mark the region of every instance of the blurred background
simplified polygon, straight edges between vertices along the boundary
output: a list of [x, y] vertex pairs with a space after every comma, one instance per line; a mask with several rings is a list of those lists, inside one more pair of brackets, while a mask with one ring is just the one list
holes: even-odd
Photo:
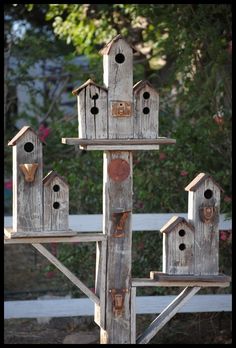
[[[78, 146], [66, 146], [61, 143], [61, 137], [78, 137], [77, 101], [71, 92], [91, 77], [98, 84], [103, 84], [102, 56], [97, 52], [115, 36], [120, 33], [138, 51], [134, 56], [134, 84], [140, 80], [149, 80], [160, 94], [159, 135], [177, 139], [175, 146], [161, 146], [159, 151], [134, 151], [134, 194], [133, 201], [134, 213], [187, 213], [187, 193], [183, 190], [199, 172], [209, 173], [224, 190], [221, 199], [221, 212], [231, 219], [232, 191], [232, 138], [231, 134], [232, 116], [232, 19], [230, 4], [28, 4], [4, 4], [4, 215], [12, 215], [12, 149], [6, 145], [25, 124], [31, 126], [46, 144], [44, 148], [44, 175], [53, 169], [66, 178], [70, 187], [70, 214], [102, 214], [102, 151], [81, 151]], [[82, 296], [66, 279], [28, 246], [5, 246], [5, 299], [34, 298], [48, 292], [65, 295], [69, 293], [74, 297]], [[133, 239], [133, 277], [149, 277], [149, 270], [162, 270], [162, 240], [159, 233], [150, 233], [135, 232]], [[89, 245], [51, 245], [47, 247], [89, 286], [93, 288], [94, 278], [95, 246]], [[210, 343], [230, 343], [231, 322], [229, 313], [222, 319], [223, 313], [216, 314], [205, 320], [204, 314], [193, 314], [187, 321], [192, 325], [201, 322], [210, 322], [213, 334], [209, 336]], [[220, 272], [231, 275], [231, 241], [232, 231], [220, 231]], [[169, 294], [174, 290], [160, 288], [150, 289], [139, 289], [138, 295]], [[231, 288], [202, 289], [200, 293], [231, 293]], [[186, 341], [183, 335], [178, 343], [191, 343], [192, 333]], [[89, 271], [85, 274], [78, 266], [81, 262]], [[177, 338], [173, 334], [172, 343]], [[198, 340], [201, 335], [198, 328]]]

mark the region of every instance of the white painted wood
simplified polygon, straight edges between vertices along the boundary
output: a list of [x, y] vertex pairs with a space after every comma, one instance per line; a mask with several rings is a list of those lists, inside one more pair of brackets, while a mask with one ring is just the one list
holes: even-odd
[[[29, 128], [17, 141], [15, 145], [13, 145], [13, 218], [13, 231], [17, 232], [26, 231], [38, 231], [42, 230], [43, 223], [42, 184], [43, 172], [42, 149], [42, 144], [37, 135]], [[38, 165], [33, 182], [26, 182], [24, 175], [19, 166], [21, 164], [32, 164], [34, 163]], [[24, 147], [26, 143], [31, 143], [34, 147], [31, 152], [27, 152]]]
[[200, 287], [191, 287], [189, 288], [187, 287], [163, 310], [160, 314], [141, 335], [137, 338], [137, 344], [145, 344], [149, 342], [164, 326], [179, 310], [183, 305], [193, 297], [200, 289]]
[[[4, 319], [29, 318], [52, 317], [61, 317], [84, 316], [92, 316], [94, 312], [94, 302], [87, 298], [81, 298], [77, 299], [64, 299], [42, 300], [12, 301], [4, 301]], [[219, 295], [196, 295], [189, 300], [179, 311], [178, 313], [190, 313], [213, 312], [232, 312], [232, 294], [221, 294]], [[174, 300], [175, 296], [140, 296], [136, 297], [136, 314], [148, 314], [161, 313], [168, 304]]]
[[54, 256], [44, 247], [40, 244], [32, 244], [32, 246], [36, 249], [44, 256], [55, 266], [73, 283], [84, 293], [92, 300], [93, 300], [98, 306], [100, 301], [99, 300], [95, 294], [82, 282], [70, 271]]
[[67, 235], [65, 236], [61, 234], [60, 230], [58, 236], [54, 234], [50, 237], [44, 235], [48, 232], [43, 233], [43, 236], [39, 237], [32, 236], [28, 237], [12, 238], [5, 237], [4, 240], [4, 244], [23, 244], [42, 243], [64, 243], [85, 242], [94, 242], [105, 241], [107, 237], [107, 236], [102, 233], [91, 233], [87, 232], [83, 233], [77, 233], [75, 232], [70, 236]]
[[[109, 52], [103, 56], [103, 65], [104, 77], [103, 81], [105, 85], [108, 89], [108, 128], [109, 138], [113, 139], [126, 138], [133, 138], [133, 111], [131, 116], [123, 117], [118, 117], [112, 116], [112, 102], [117, 101], [124, 101], [132, 103], [132, 109], [133, 107], [133, 50], [126, 41], [121, 38], [112, 43]], [[124, 62], [120, 63], [116, 62], [116, 58], [118, 54], [122, 54], [124, 57]]]
[[[188, 218], [188, 213], [182, 213], [150, 214], [132, 214], [132, 228], [133, 232], [138, 231], [159, 231], [167, 222], [171, 218], [176, 215], [183, 217], [186, 219]], [[102, 214], [88, 214], [86, 215], [69, 215], [69, 228], [74, 231], [85, 232], [101, 232], [103, 229], [103, 218]], [[227, 219], [225, 214], [220, 214], [219, 229], [222, 230], [232, 230], [232, 219]], [[4, 226], [12, 226], [12, 216], [4, 216]]]
[[131, 287], [131, 298], [130, 296], [131, 302], [131, 336], [131, 344], [135, 344], [136, 342], [136, 287]]
[[[219, 228], [218, 219], [215, 220], [214, 223], [204, 223], [200, 218], [199, 213], [199, 209], [202, 204], [209, 204], [215, 207], [218, 211], [217, 216], [219, 215], [220, 207], [220, 191], [219, 187], [215, 184], [211, 178], [207, 178], [205, 181], [200, 184], [196, 191], [189, 191], [188, 200], [188, 219], [194, 224], [195, 228], [195, 274], [210, 275], [218, 274], [219, 270]], [[208, 199], [204, 198], [204, 192], [207, 190], [211, 190], [213, 194], [212, 198]]]
[[[43, 182], [44, 212], [44, 231], [67, 231], [68, 229], [69, 202], [69, 188], [66, 182], [58, 176], [55, 176], [50, 179], [44, 178]], [[60, 190], [55, 192], [54, 188], [55, 187]], [[54, 174], [51, 172], [52, 176]], [[57, 206], [54, 205], [57, 204]]]

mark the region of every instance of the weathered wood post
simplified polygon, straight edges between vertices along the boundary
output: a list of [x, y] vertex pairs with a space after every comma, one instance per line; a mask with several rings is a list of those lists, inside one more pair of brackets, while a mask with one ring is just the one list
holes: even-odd
[[63, 138], [62, 142], [70, 145], [77, 144], [88, 150], [103, 150], [103, 232], [106, 236], [106, 241], [98, 242], [97, 247], [96, 279], [95, 288], [96, 293], [101, 303], [95, 305], [95, 321], [101, 328], [100, 342], [107, 344], [128, 344], [134, 341], [134, 333], [131, 315], [134, 311], [135, 292], [132, 288], [131, 273], [132, 213], [133, 173], [132, 150], [159, 150], [159, 144], [173, 144], [176, 140], [158, 136], [158, 120], [159, 98], [158, 94], [148, 81], [140, 81], [133, 87], [133, 55], [134, 49], [118, 34], [114, 39], [109, 42], [100, 52], [103, 56], [104, 82], [104, 87], [96, 84], [90, 79], [80, 87], [74, 90], [72, 94], [77, 95], [78, 103], [79, 138]]

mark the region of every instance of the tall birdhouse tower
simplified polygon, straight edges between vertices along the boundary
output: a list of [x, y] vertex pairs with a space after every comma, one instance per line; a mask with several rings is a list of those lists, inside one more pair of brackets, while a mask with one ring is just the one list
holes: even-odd
[[8, 144], [9, 146], [13, 146], [13, 232], [37, 231], [41, 231], [43, 226], [42, 199], [42, 183], [43, 173], [42, 150], [42, 143], [37, 135], [30, 126], [24, 126]]
[[220, 206], [220, 193], [222, 189], [213, 179], [210, 175], [201, 172], [185, 189], [188, 193], [188, 218], [193, 224], [195, 228], [195, 275], [218, 275], [219, 267], [219, 230], [218, 226], [219, 222]]

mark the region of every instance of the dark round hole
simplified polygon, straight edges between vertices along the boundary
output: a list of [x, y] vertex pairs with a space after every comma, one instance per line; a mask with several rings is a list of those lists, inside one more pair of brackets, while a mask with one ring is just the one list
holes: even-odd
[[185, 234], [185, 230], [181, 229], [180, 231], [179, 229], [179, 236], [183, 237]]
[[92, 107], [91, 109], [91, 113], [94, 115], [98, 114], [99, 110], [97, 107]]
[[94, 100], [98, 99], [98, 94], [96, 92], [91, 98]]
[[150, 110], [148, 107], [144, 107], [143, 109], [143, 113], [146, 114], [147, 114], [151, 111]]
[[150, 93], [148, 92], [144, 92], [143, 95], [144, 100], [145, 99], [149, 99], [150, 97]]
[[33, 143], [29, 142], [27, 142], [26, 144], [25, 142], [24, 149], [26, 152], [32, 152], [34, 148], [34, 147]]
[[182, 251], [186, 249], [186, 247], [184, 243], [182, 243], [179, 245], [179, 249]]
[[54, 202], [53, 205], [54, 210], [55, 209], [59, 209], [60, 205], [60, 203], [58, 202]]
[[213, 194], [213, 191], [209, 189], [208, 189], [204, 192], [204, 196], [207, 200], [208, 199], [212, 198]]
[[125, 61], [125, 57], [122, 53], [118, 53], [115, 57], [115, 61], [120, 64], [124, 62]]
[[56, 192], [58, 192], [60, 190], [60, 186], [58, 185], [54, 185], [53, 187], [53, 191]]

